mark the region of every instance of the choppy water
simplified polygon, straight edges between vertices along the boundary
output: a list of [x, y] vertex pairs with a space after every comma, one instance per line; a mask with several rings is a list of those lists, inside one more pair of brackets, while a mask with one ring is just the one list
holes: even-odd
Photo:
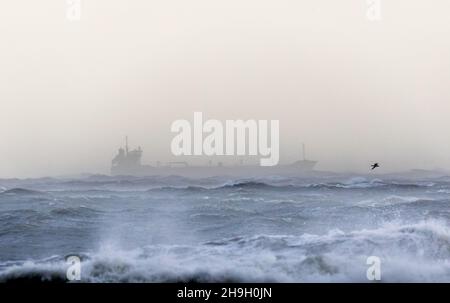
[[382, 282], [450, 282], [450, 177], [440, 176], [417, 177], [397, 176], [358, 176], [327, 174], [318, 174], [311, 177], [274, 177], [247, 179], [220, 177], [201, 179], [190, 179], [179, 177], [118, 177], [94, 176], [60, 179], [49, 178], [20, 180], [14, 179], [0, 180], [0, 281], [37, 280], [64, 281], [67, 267], [64, 257], [74, 254], [82, 257], [82, 281], [95, 282], [235, 281], [256, 282], [366, 282], [366, 258], [373, 255], [381, 258]]

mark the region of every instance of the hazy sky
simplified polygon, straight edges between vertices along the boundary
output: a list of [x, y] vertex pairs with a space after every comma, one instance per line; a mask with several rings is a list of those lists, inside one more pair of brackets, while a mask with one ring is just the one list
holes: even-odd
[[170, 152], [170, 125], [176, 119], [192, 119], [193, 111], [201, 111], [207, 119], [279, 119], [281, 132], [281, 162], [295, 161], [299, 156], [300, 142], [307, 142], [309, 158], [320, 161], [317, 169], [365, 171], [372, 160], [382, 162], [384, 171], [418, 168], [450, 168], [450, 5], [449, 0], [382, 0], [382, 21], [370, 22], [366, 17], [366, 0], [319, 0], [311, 1], [289, 0], [82, 0], [82, 14], [79, 23], [66, 20], [66, 2], [62, 0], [13, 0], [0, 3], [0, 177], [18, 177], [67, 174], [86, 172], [108, 173], [111, 160], [127, 133], [132, 146], [140, 144], [144, 150], [143, 162], [174, 160]]

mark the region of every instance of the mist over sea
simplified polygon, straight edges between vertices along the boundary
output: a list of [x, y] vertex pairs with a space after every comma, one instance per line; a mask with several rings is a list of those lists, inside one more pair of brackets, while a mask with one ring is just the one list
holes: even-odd
[[450, 282], [450, 177], [436, 173], [373, 175], [314, 173], [307, 176], [288, 177], [272, 176], [254, 178], [218, 177], [195, 179], [173, 176], [134, 177], [93, 175], [70, 178], [0, 179], [0, 282], [25, 281], [66, 281], [66, 255], [77, 255], [81, 257], [81, 282], [164, 282], [187, 281], [212, 282], [366, 282], [367, 260], [368, 256], [377, 256], [381, 259], [382, 282]]

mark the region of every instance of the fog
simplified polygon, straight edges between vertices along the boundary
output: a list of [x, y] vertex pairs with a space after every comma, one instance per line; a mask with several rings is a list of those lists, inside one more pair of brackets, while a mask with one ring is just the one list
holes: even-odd
[[299, 159], [301, 141], [307, 144], [308, 158], [319, 161], [317, 170], [365, 172], [373, 160], [382, 163], [382, 172], [413, 169], [450, 169], [450, 55], [450, 2], [442, 0], [427, 1], [411, 0], [382, 1], [381, 21], [369, 21], [366, 15], [367, 5], [365, 0], [336, 1], [332, 0], [305, 1], [291, 0], [134, 0], [130, 1], [106, 0], [82, 1], [81, 20], [69, 21], [66, 17], [66, 1], [47, 1], [17, 0], [0, 3], [0, 177], [27, 177], [90, 173], [108, 173], [111, 160], [128, 134], [131, 147], [140, 145], [144, 151], [143, 162], [172, 161], [170, 124], [177, 119], [192, 120], [194, 111], [202, 111], [206, 119], [264, 119], [280, 121], [280, 163], [288, 163]]

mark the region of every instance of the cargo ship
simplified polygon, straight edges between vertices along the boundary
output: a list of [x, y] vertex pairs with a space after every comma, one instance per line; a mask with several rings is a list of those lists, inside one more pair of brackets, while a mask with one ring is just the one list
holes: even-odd
[[187, 162], [182, 161], [162, 163], [158, 161], [156, 165], [143, 165], [141, 162], [143, 151], [141, 147], [130, 150], [128, 146], [128, 138], [126, 137], [124, 147], [120, 147], [117, 154], [113, 159], [111, 165], [111, 175], [124, 175], [139, 176], [162, 175], [174, 175], [190, 177], [197, 177], [220, 176], [224, 175], [253, 176], [286, 175], [294, 175], [312, 172], [318, 161], [306, 159], [305, 144], [302, 145], [302, 159], [290, 164], [281, 164], [274, 166], [245, 165], [242, 161], [239, 165], [225, 165], [221, 162], [217, 162], [214, 166], [210, 160], [206, 166], [191, 165]]

